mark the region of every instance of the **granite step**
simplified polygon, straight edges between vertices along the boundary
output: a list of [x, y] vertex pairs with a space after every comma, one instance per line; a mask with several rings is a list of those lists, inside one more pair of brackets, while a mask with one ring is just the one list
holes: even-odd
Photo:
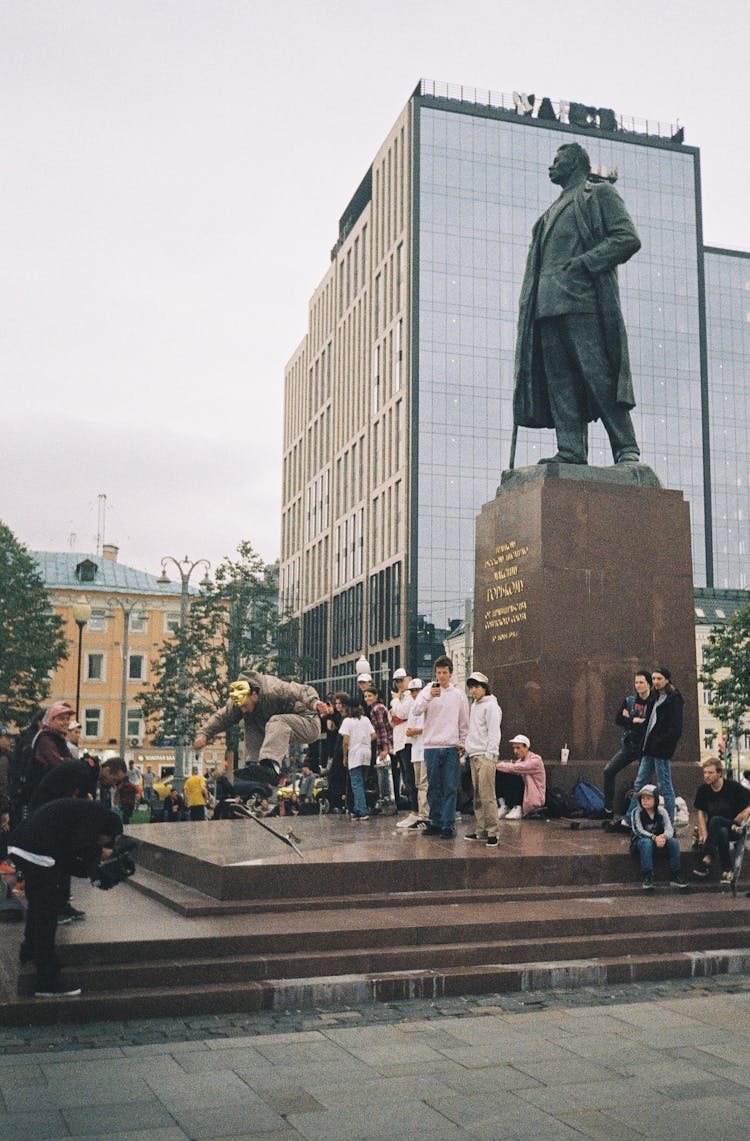
[[[395, 945], [375, 948], [359, 947], [281, 954], [216, 956], [163, 959], [158, 962], [111, 964], [94, 963], [65, 966], [69, 975], [88, 993], [167, 987], [176, 978], [184, 985], [197, 986], [216, 977], [224, 983], [283, 979], [294, 975], [308, 979], [355, 974], [377, 975], [392, 972], [517, 964], [548, 958], [565, 961], [636, 956], [643, 948], [646, 932], [630, 930], [602, 933], [560, 936], [515, 937], [482, 942], [427, 943]], [[658, 930], [659, 953], [710, 951], [719, 947], [733, 950], [750, 946], [750, 933], [747, 927], [696, 926], [688, 930]], [[32, 978], [30, 974], [26, 990], [32, 994]]]
[[3, 1025], [10, 1026], [78, 1023], [162, 1016], [165, 1010], [178, 1009], [184, 1015], [195, 1015], [268, 1010], [340, 1008], [348, 1004], [403, 1001], [415, 998], [437, 999], [447, 996], [568, 988], [680, 978], [704, 978], [722, 974], [750, 973], [750, 948], [721, 948], [703, 951], [678, 951], [566, 960], [542, 960], [508, 964], [498, 963], [440, 969], [396, 971], [310, 978], [298, 977], [242, 983], [215, 983], [192, 986], [175, 985], [120, 991], [89, 992], [72, 999], [41, 1000], [18, 995], [3, 1006]]

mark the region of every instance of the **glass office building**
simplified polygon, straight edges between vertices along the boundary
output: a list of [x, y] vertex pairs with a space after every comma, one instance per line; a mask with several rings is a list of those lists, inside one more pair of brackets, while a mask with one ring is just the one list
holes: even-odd
[[[511, 452], [513, 369], [518, 300], [533, 224], [558, 194], [546, 172], [558, 146], [576, 140], [588, 150], [595, 169], [612, 175], [641, 236], [642, 250], [618, 271], [637, 402], [633, 419], [643, 458], [666, 485], [683, 490], [691, 508], [694, 576], [697, 585], [745, 586], [748, 523], [747, 446], [740, 437], [747, 402], [748, 324], [750, 260], [719, 251], [702, 251], [699, 155], [674, 129], [622, 123], [611, 111], [570, 117], [549, 105], [546, 119], [515, 99], [421, 84], [396, 123], [344, 215], [328, 272], [311, 302], [308, 332], [286, 372], [282, 600], [300, 619], [301, 653], [311, 660], [310, 677], [320, 682], [353, 674], [353, 661], [363, 652], [383, 675], [399, 664], [425, 672], [450, 625], [463, 618], [473, 589], [475, 520], [481, 505], [493, 496]], [[515, 466], [532, 464], [555, 450], [553, 432], [519, 429]], [[607, 437], [598, 423], [591, 428], [590, 463], [612, 463]], [[333, 424], [327, 449], [319, 443], [326, 406], [319, 375], [328, 377]], [[716, 461], [711, 458], [722, 442], [742, 464], [742, 473]]]
[[719, 589], [750, 589], [750, 433], [748, 429], [750, 394], [750, 254], [707, 248], [704, 254], [706, 286], [706, 325], [707, 329], [709, 416], [714, 584]]

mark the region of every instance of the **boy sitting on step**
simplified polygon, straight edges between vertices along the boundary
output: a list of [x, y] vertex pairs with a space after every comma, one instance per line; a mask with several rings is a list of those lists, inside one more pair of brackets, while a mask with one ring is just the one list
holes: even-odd
[[681, 857], [679, 843], [674, 836], [672, 824], [665, 809], [658, 805], [658, 791], [655, 785], [646, 784], [635, 794], [639, 803], [632, 815], [631, 822], [632, 833], [631, 844], [631, 854], [639, 856], [641, 869], [643, 889], [649, 891], [654, 889], [654, 854], [662, 849], [669, 860], [671, 874], [670, 885], [681, 889], [689, 886], [681, 870]]

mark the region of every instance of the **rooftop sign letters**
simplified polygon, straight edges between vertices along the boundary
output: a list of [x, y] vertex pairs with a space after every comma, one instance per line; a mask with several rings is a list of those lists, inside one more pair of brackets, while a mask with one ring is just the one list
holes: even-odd
[[582, 128], [593, 128], [612, 132], [622, 129], [623, 124], [613, 110], [608, 108], [599, 108], [575, 102], [562, 100], [555, 105], [549, 98], [513, 92], [513, 100], [517, 114], [534, 119], [552, 120]]

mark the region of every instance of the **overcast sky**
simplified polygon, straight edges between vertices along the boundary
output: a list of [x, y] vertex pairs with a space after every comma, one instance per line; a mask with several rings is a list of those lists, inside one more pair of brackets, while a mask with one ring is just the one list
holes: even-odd
[[293, 0], [0, 0], [0, 107], [2, 142], [0, 205], [0, 365], [4, 398], [1, 517], [31, 548], [94, 550], [99, 493], [107, 494], [106, 540], [119, 544], [121, 562], [154, 572], [162, 554], [219, 560], [247, 538], [268, 561], [279, 556], [282, 382], [284, 365], [305, 333], [308, 299], [326, 270], [339, 216], [420, 77], [612, 107], [621, 114], [684, 124], [687, 143], [701, 147], [706, 243], [750, 250], [747, 55], [750, 9], [747, 0], [593, 3], [574, 0], [495, 1]]

